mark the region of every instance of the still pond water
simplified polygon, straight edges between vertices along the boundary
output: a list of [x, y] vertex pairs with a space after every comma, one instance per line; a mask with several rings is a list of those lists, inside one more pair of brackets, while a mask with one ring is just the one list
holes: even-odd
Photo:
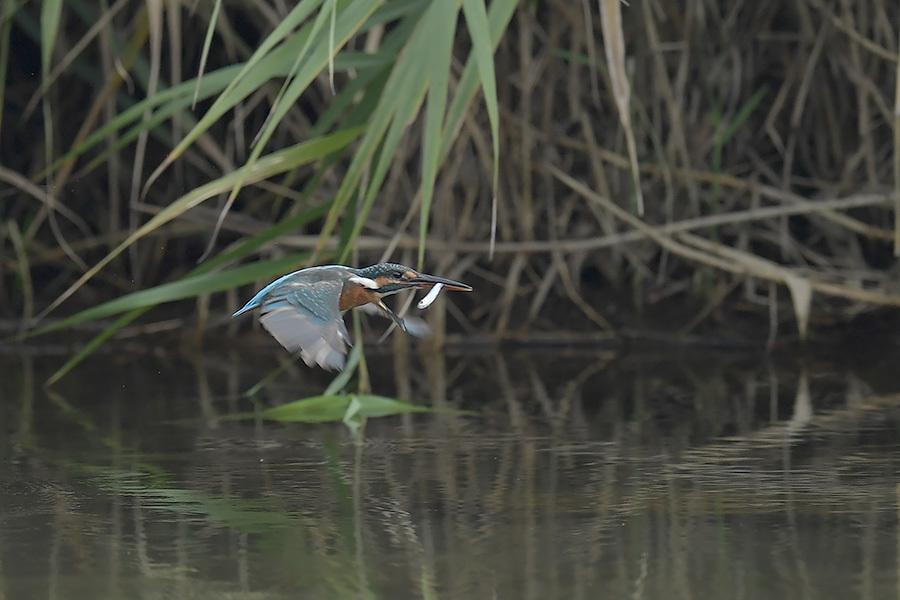
[[860, 359], [862, 370], [819, 358], [771, 358], [728, 354], [611, 356], [593, 352], [454, 356], [369, 357], [373, 391], [444, 409], [468, 410], [370, 420], [359, 438], [342, 424], [277, 424], [254, 418], [230, 421], [229, 416], [320, 393], [328, 379], [301, 366], [290, 369], [251, 402], [241, 395], [281, 360], [268, 348], [242, 356], [118, 352], [96, 357], [49, 390], [40, 385], [64, 358], [0, 354], [0, 599], [61, 598], [388, 598], [466, 599], [723, 598], [898, 598], [900, 482], [900, 380], [897, 356]]

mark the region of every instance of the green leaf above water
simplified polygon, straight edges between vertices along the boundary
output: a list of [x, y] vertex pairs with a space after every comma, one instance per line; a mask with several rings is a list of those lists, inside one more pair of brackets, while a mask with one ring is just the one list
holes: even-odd
[[335, 394], [316, 396], [296, 401], [262, 411], [262, 418], [283, 422], [301, 422], [312, 423], [316, 422], [343, 421], [349, 407], [353, 402], [355, 418], [381, 417], [413, 412], [434, 412], [430, 407], [414, 405], [390, 398], [371, 394]]

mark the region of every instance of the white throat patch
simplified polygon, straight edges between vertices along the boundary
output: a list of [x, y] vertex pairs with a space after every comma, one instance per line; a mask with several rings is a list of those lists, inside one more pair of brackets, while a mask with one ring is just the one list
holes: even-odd
[[353, 276], [349, 278], [350, 282], [361, 286], [366, 288], [375, 290], [379, 289], [379, 285], [372, 279], [364, 277], [358, 276]]

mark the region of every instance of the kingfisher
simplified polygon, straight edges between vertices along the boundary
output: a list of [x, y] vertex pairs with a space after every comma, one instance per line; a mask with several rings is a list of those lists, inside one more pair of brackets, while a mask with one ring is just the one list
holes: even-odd
[[411, 336], [424, 337], [431, 333], [426, 323], [418, 318], [401, 318], [383, 303], [382, 298], [407, 289], [429, 289], [429, 294], [419, 304], [420, 309], [426, 307], [443, 288], [452, 291], [472, 291], [473, 287], [460, 282], [425, 274], [397, 263], [381, 263], [358, 269], [340, 265], [328, 265], [305, 268], [283, 276], [266, 286], [232, 316], [238, 316], [255, 308], [260, 307], [260, 322], [273, 337], [290, 352], [299, 352], [307, 366], [317, 365], [328, 370], [343, 369], [348, 348], [352, 344], [342, 314], [349, 309], [373, 305]]

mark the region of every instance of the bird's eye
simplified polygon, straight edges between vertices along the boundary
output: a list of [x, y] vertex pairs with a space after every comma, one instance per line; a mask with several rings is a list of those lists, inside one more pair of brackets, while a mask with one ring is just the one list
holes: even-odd
[[402, 271], [396, 270], [398, 271], [394, 271], [392, 275], [394, 279], [401, 280], [405, 279], [404, 273], [400, 272]]

